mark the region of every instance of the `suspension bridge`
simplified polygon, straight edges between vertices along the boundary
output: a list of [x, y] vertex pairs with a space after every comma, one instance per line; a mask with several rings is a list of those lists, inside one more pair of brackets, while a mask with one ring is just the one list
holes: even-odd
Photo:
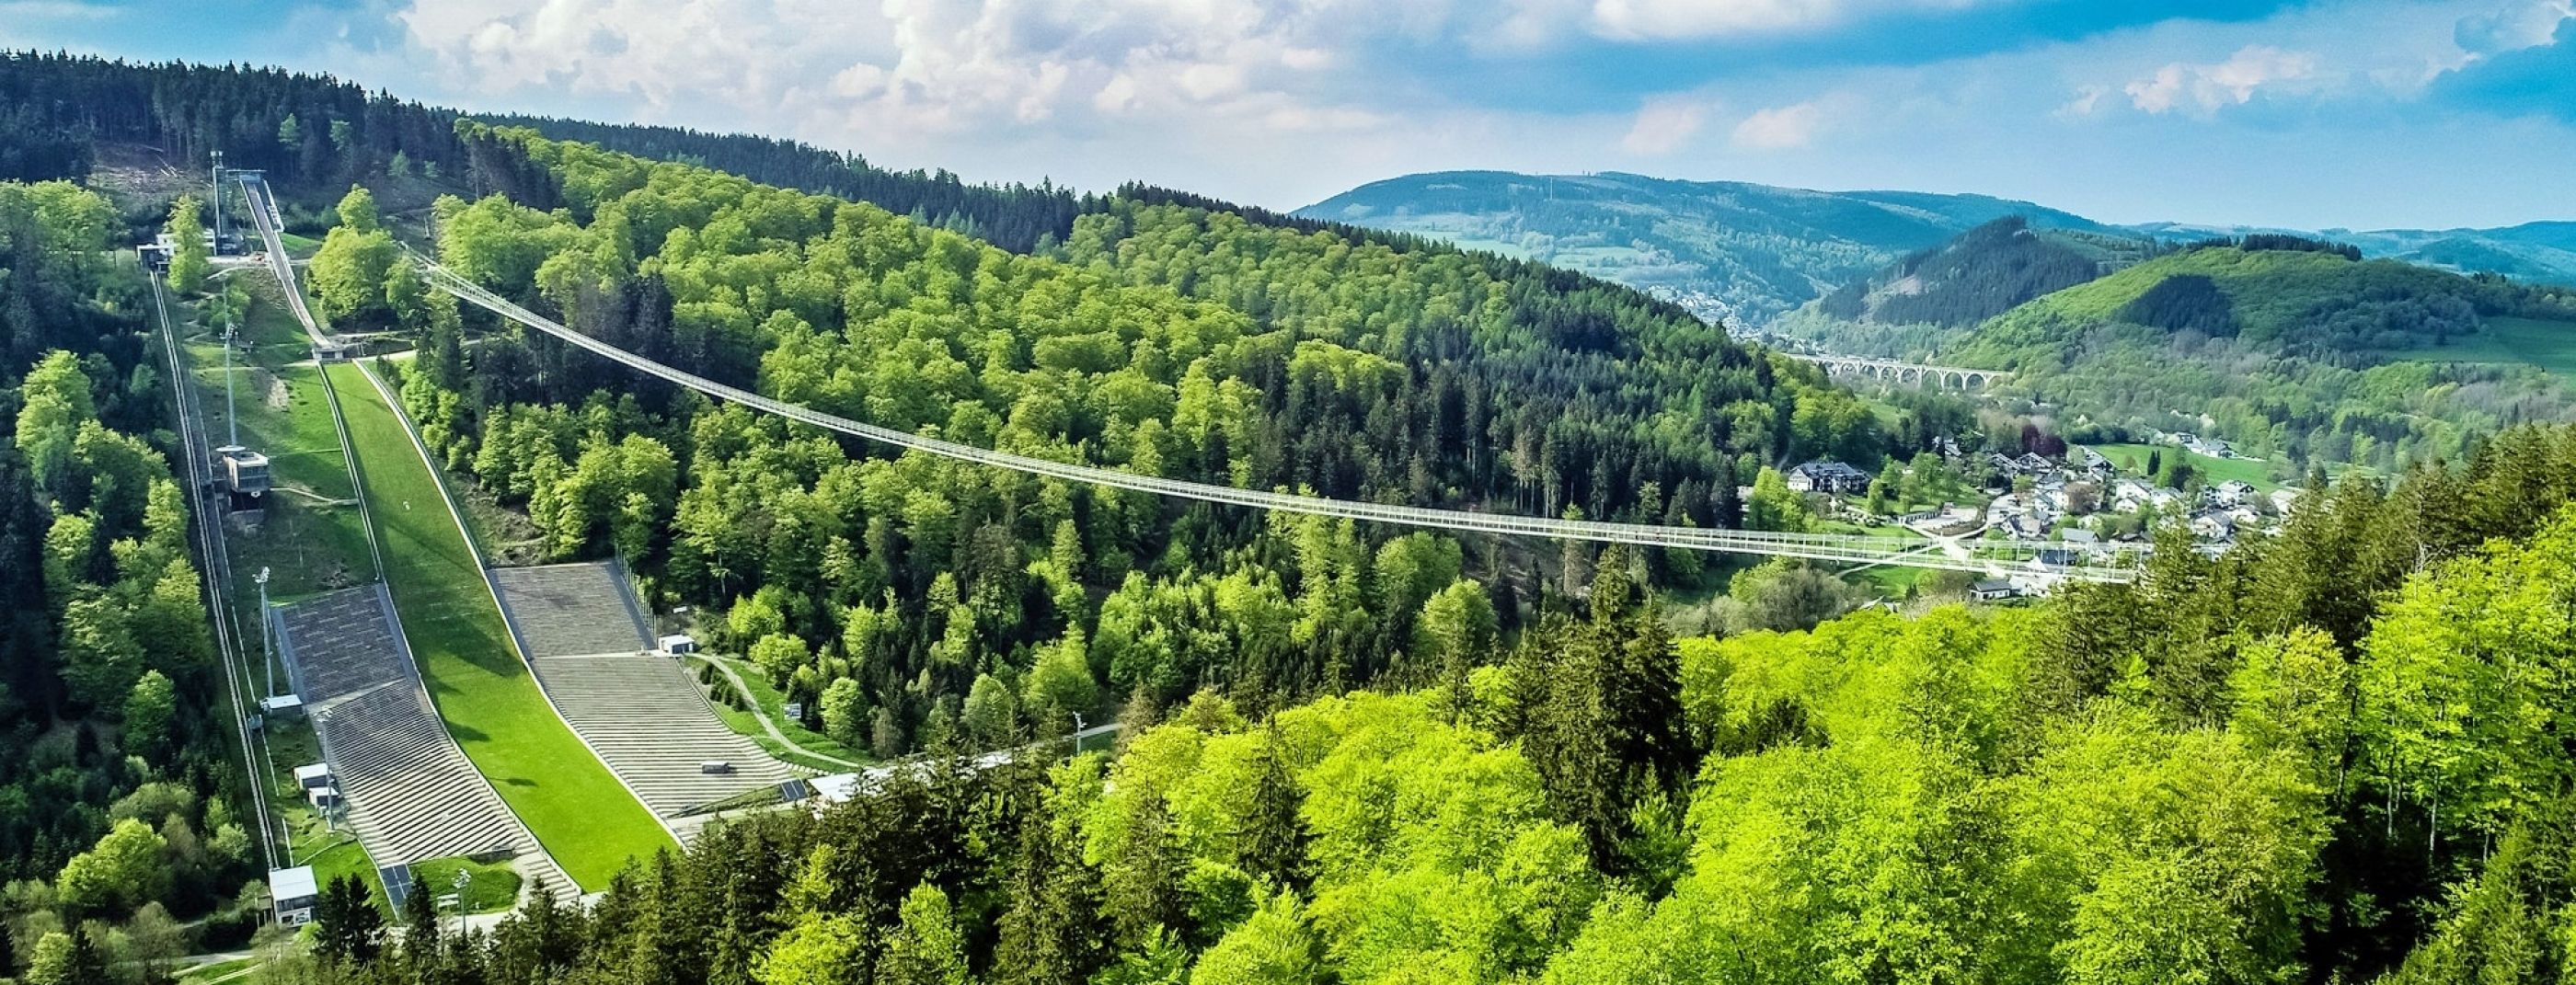
[[1342, 500], [1177, 480], [969, 446], [856, 421], [781, 401], [660, 363], [583, 334], [533, 312], [416, 253], [412, 256], [430, 284], [492, 313], [629, 368], [709, 396], [830, 431], [962, 461], [1083, 484], [1221, 504], [1433, 529], [1794, 558], [1830, 563], [1890, 564], [1992, 575], [2024, 574], [2083, 581], [2126, 581], [2134, 574], [2138, 547], [2126, 544], [2080, 552], [2061, 542], [1955, 538], [1930, 542], [1863, 535], [1768, 532], [1559, 519]]

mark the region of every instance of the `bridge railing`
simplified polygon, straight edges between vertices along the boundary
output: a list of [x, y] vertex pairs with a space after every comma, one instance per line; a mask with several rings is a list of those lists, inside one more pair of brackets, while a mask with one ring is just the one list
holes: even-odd
[[[777, 400], [650, 360], [580, 333], [537, 314], [433, 262], [415, 256], [433, 285], [498, 315], [625, 366], [708, 395], [835, 432], [964, 461], [1084, 484], [1252, 508], [1451, 530], [1786, 557], [1841, 563], [1876, 563], [1988, 573], [2065, 545], [2031, 541], [1965, 541], [1956, 555], [1945, 549], [1925, 550], [1931, 542], [1872, 536], [1750, 531], [1559, 519], [1343, 500], [1184, 481], [959, 444], [848, 419]], [[2135, 551], [2124, 545], [2104, 554], [2032, 570], [2044, 575], [2090, 581], [2125, 581], [2134, 569]]]

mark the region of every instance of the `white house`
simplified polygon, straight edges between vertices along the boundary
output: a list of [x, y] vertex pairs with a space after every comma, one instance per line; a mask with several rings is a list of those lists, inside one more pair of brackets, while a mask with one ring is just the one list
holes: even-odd
[[268, 875], [269, 887], [275, 919], [286, 926], [300, 926], [312, 922], [314, 909], [319, 903], [319, 891], [314, 871], [310, 866], [269, 871]]
[[1789, 471], [1786, 477], [1787, 487], [1796, 492], [1818, 492], [1830, 494], [1844, 494], [1865, 492], [1871, 480], [1870, 475], [1848, 464], [1837, 461], [1818, 461], [1798, 465]]

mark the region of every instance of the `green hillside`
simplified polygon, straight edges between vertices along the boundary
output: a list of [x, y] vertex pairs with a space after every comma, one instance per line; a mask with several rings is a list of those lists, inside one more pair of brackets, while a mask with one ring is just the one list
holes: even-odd
[[1406, 176], [1366, 185], [1298, 211], [1297, 215], [1426, 236], [1573, 269], [1675, 297], [1703, 316], [1756, 325], [1918, 250], [1938, 246], [1959, 233], [2006, 216], [2025, 216], [2033, 227], [2101, 231], [2106, 228], [2079, 216], [2025, 202], [1980, 196], [1900, 192], [1823, 192], [1736, 182], [1689, 182], [1618, 173], [1541, 177], [1507, 172], [1444, 172]]
[[1986, 223], [1936, 247], [1913, 253], [1866, 279], [1853, 281], [1811, 304], [1812, 312], [1831, 319], [1901, 325], [1971, 326], [2041, 296], [2093, 280], [2110, 270], [2140, 261], [2151, 253], [2154, 244], [2142, 239], [2076, 231], [2033, 229], [2022, 216], [2010, 216]]
[[2174, 253], [2050, 295], [1998, 317], [1954, 352], [2018, 360], [2035, 354], [2010, 350], [2030, 344], [2064, 342], [2067, 330], [2109, 321], [2238, 338], [2247, 343], [2324, 352], [2384, 351], [2476, 331], [2484, 317], [2517, 313], [2535, 304], [2532, 290], [2391, 260], [2353, 260], [2341, 254], [2314, 250], [2213, 247]]
[[2256, 454], [2281, 457], [2286, 467], [2352, 462], [2383, 468], [2434, 456], [2457, 457], [2474, 437], [2518, 419], [2564, 416], [2575, 405], [2560, 373], [2576, 366], [2568, 340], [2576, 339], [2576, 292], [2477, 278], [2390, 260], [2365, 260], [2313, 243], [2282, 241], [2279, 248], [2205, 247], [2169, 254], [2023, 304], [1940, 347], [1941, 361], [2016, 370], [2011, 394], [2054, 408], [2077, 430], [2115, 441], [2123, 431], [2186, 430], [2220, 435]]

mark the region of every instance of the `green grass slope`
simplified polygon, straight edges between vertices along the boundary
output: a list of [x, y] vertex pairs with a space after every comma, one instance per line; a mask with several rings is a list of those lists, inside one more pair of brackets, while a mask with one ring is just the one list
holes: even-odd
[[517, 651], [480, 571], [478, 556], [447, 511], [435, 476], [413, 445], [404, 425], [355, 364], [335, 364], [327, 369], [347, 420], [363, 486], [385, 556], [386, 576], [405, 634], [440, 713], [465, 752], [564, 869], [587, 889], [598, 889], [627, 862], [676, 845], [666, 831], [554, 713]]
[[2403, 358], [2435, 362], [2454, 362], [2494, 365], [2527, 365], [2576, 382], [2576, 321], [2509, 317], [2487, 318], [2482, 331], [2471, 337], [2423, 343], [2390, 353]]

